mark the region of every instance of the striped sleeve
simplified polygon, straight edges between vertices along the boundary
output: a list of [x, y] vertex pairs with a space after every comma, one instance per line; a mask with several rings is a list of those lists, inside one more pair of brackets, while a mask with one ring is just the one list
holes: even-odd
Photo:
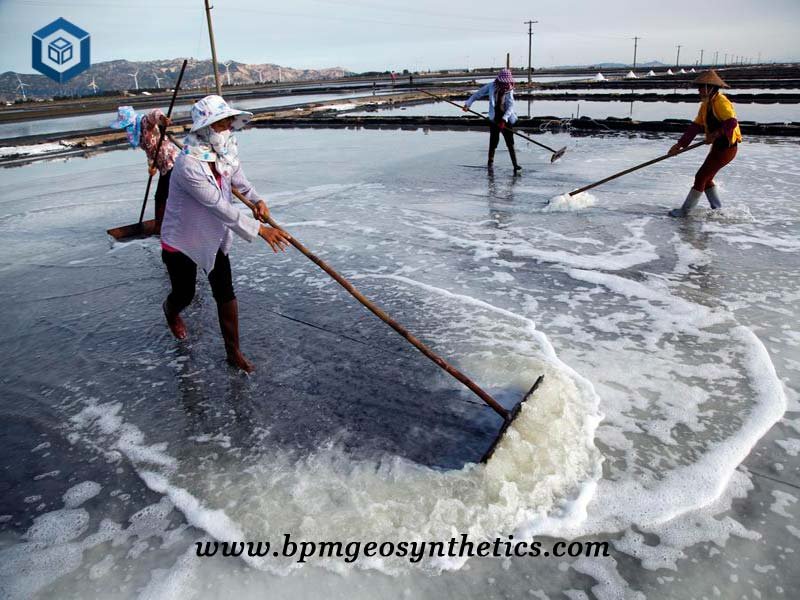
[[252, 216], [241, 211], [225, 198], [221, 189], [212, 183], [202, 170], [200, 161], [194, 160], [183, 161], [184, 171], [181, 186], [195, 201], [209, 209], [223, 224], [243, 239], [251, 241], [257, 237], [261, 226]]

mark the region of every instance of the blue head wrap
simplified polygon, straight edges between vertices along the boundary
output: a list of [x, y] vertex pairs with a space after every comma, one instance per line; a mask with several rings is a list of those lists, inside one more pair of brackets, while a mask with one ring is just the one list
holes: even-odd
[[139, 147], [141, 132], [141, 123], [143, 115], [137, 114], [132, 106], [120, 106], [118, 110], [117, 120], [109, 126], [114, 129], [125, 129], [128, 140], [132, 147]]

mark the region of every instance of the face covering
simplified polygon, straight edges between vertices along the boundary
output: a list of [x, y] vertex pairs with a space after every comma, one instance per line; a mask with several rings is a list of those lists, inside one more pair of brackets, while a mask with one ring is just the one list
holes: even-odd
[[217, 170], [221, 175], [228, 177], [237, 169], [240, 163], [238, 156], [238, 143], [230, 130], [219, 132], [214, 131], [211, 127], [206, 127], [193, 134], [189, 134], [184, 141], [184, 153], [195, 157], [206, 162], [214, 162]]

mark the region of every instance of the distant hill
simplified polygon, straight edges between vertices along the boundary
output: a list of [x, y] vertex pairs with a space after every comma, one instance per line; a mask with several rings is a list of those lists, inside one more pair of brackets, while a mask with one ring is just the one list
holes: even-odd
[[[606, 62], [589, 65], [564, 65], [556, 67], [548, 67], [547, 70], [566, 69], [630, 69], [633, 65], [629, 63], [617, 63]], [[650, 62], [639, 63], [637, 62], [636, 68], [639, 69], [661, 68], [669, 66], [659, 61], [648, 61]]]
[[[27, 98], [50, 98], [58, 96], [91, 96], [95, 92], [89, 87], [94, 77], [98, 94], [136, 89], [135, 81], [131, 74], [138, 72], [139, 91], [170, 87], [175, 83], [183, 59], [177, 59], [137, 62], [118, 60], [96, 63], [87, 70], [62, 85], [40, 74], [19, 74], [10, 71], [0, 74], [0, 100], [13, 101], [23, 96], [18, 90], [20, 78], [24, 84]], [[223, 85], [228, 85], [229, 78], [232, 85], [277, 81], [288, 82], [338, 78], [347, 75], [348, 71], [339, 67], [320, 69], [295, 69], [274, 64], [248, 64], [231, 61], [226, 68], [223, 64], [219, 65], [220, 77]], [[182, 85], [183, 89], [214, 87], [212, 61], [189, 59]]]

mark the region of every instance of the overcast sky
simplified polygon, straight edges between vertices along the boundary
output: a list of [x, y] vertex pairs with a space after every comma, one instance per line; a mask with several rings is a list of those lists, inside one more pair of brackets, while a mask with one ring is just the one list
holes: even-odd
[[[297, 0], [278, 2], [263, 0], [215, 0], [213, 13], [219, 59], [253, 63], [268, 62], [298, 68], [341, 66], [352, 70], [425, 69], [486, 66], [503, 62], [506, 52], [511, 52], [514, 66], [527, 66], [527, 19], [540, 21], [534, 27], [533, 50], [535, 67], [604, 62], [632, 62], [634, 36], [640, 36], [637, 63], [655, 60], [673, 64], [680, 43], [682, 63], [696, 63], [703, 48], [707, 63], [718, 50], [720, 62], [726, 54], [771, 60], [800, 60], [800, 0], [676, 0], [661, 2], [611, 0], [601, 1], [540, 0], [536, 2], [476, 0], [445, 1], [437, 0]], [[31, 34], [59, 16], [67, 19], [92, 34], [92, 63], [113, 59], [146, 60], [181, 57], [210, 58], [203, 0], [0, 0], [0, 73], [9, 70], [31, 73]]]

